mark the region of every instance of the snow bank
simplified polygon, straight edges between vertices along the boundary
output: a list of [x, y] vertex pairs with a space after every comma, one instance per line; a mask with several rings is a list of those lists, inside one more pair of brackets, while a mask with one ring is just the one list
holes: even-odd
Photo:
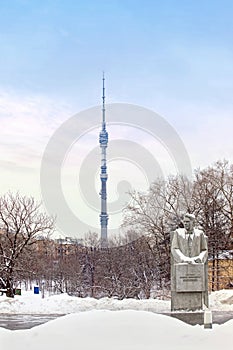
[[176, 319], [166, 316], [143, 311], [136, 311], [132, 310], [124, 311], [119, 311], [93, 310], [76, 314], [70, 314], [29, 330], [11, 331], [0, 328], [0, 340], [1, 348], [23, 350], [27, 348], [31, 350], [51, 349], [62, 350], [69, 347], [69, 350], [77, 349], [86, 350], [148, 350], [152, 349], [175, 350], [188, 350], [204, 349], [219, 350], [219, 348], [227, 348], [232, 341], [232, 335], [233, 321], [230, 321], [221, 326], [215, 325], [212, 330], [206, 330], [201, 326], [190, 326]]
[[[119, 300], [112, 298], [104, 298], [100, 299], [88, 298], [81, 298], [69, 296], [65, 294], [51, 296], [47, 296], [43, 300], [40, 295], [33, 294], [33, 292], [24, 292], [23, 290], [22, 296], [17, 296], [13, 299], [4, 296], [0, 296], [0, 313], [15, 314], [62, 314], [75, 313], [83, 311], [98, 310], [136, 310], [156, 312], [161, 313], [166, 312], [170, 312], [170, 301], [164, 301], [156, 299], [143, 300], [129, 299]], [[210, 307], [212, 310], [233, 311], [233, 290], [220, 290], [222, 291], [215, 292], [210, 295]]]
[[219, 310], [224, 311], [233, 310], [233, 291], [232, 289], [230, 290], [222, 290], [211, 293], [209, 297], [210, 304], [210, 308], [213, 310]]
[[[13, 300], [0, 295], [0, 313], [17, 314], [69, 314], [28, 330], [11, 331], [0, 327], [0, 343], [1, 349], [16, 350], [24, 350], [28, 348], [32, 350], [50, 349], [61, 350], [65, 348], [79, 350], [150, 350], [154, 349], [173, 350], [200, 350], [204, 349], [219, 350], [219, 348], [227, 348], [232, 341], [233, 320], [220, 326], [214, 324], [212, 330], [207, 330], [200, 326], [191, 326], [171, 317], [147, 311], [162, 312], [170, 312], [170, 302], [153, 299], [149, 300], [141, 300], [127, 299], [120, 301], [115, 299], [105, 298], [98, 300], [91, 298], [82, 298], [72, 297], [65, 294], [50, 296], [42, 299], [40, 295], [35, 295], [31, 292], [23, 292], [23, 296], [16, 296]], [[233, 310], [233, 290], [224, 290], [210, 294], [210, 307], [215, 310]]]
[[23, 292], [21, 296], [15, 296], [14, 300], [3, 296], [0, 297], [0, 313], [17, 314], [61, 314], [74, 313], [82, 311], [94, 310], [138, 310], [158, 312], [170, 312], [170, 301], [163, 301], [154, 299], [144, 300], [127, 299], [119, 300], [112, 298], [104, 298], [100, 299], [88, 298], [81, 298], [69, 296], [67, 294], [63, 294], [51, 296], [42, 299], [40, 295], [35, 295], [31, 292]]

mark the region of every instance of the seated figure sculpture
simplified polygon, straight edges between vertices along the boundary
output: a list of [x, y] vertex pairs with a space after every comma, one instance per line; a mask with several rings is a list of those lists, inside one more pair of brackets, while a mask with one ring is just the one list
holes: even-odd
[[[171, 241], [171, 280], [172, 302], [172, 310], [189, 309], [189, 308], [194, 310], [202, 308], [203, 302], [208, 308], [208, 283], [207, 260], [208, 256], [207, 239], [203, 231], [194, 227], [195, 223], [195, 216], [188, 213], [184, 215], [183, 224], [184, 228], [178, 228], [173, 233]], [[181, 281], [177, 281], [177, 267], [184, 264], [198, 265], [203, 264], [203, 280], [205, 285], [204, 290], [201, 291], [195, 290], [195, 279], [189, 274]], [[184, 283], [187, 287], [187, 283], [190, 279], [190, 285], [194, 287], [192, 292], [190, 289], [187, 293], [179, 293], [177, 286], [177, 282]], [[195, 266], [191, 270], [195, 272]], [[189, 271], [192, 268], [188, 268]]]

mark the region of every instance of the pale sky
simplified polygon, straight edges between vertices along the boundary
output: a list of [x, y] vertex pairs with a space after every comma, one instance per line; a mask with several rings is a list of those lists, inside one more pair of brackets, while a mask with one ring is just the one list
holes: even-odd
[[[137, 105], [157, 113], [172, 127], [182, 140], [189, 156], [192, 168], [205, 167], [220, 159], [226, 159], [233, 163], [232, 131], [233, 127], [233, 41], [233, 4], [231, 0], [163, 1], [139, 1], [135, 0], [113, 1], [12, 0], [0, 2], [0, 109], [1, 175], [0, 194], [11, 190], [41, 198], [40, 170], [42, 158], [47, 144], [57, 130], [74, 115], [101, 103], [102, 70], [106, 73], [106, 102]], [[99, 181], [99, 163], [98, 136], [100, 125], [90, 123], [88, 131], [83, 121], [83, 136], [70, 146], [62, 166], [62, 186], [68, 207], [85, 224], [73, 229], [80, 237], [85, 230], [99, 231], [98, 203]], [[146, 192], [150, 178], [144, 165], [137, 163], [138, 147], [142, 146], [154, 156], [164, 176], [176, 171], [169, 154], [169, 148], [150, 135], [150, 128], [145, 124], [145, 129], [119, 124], [116, 117], [115, 124], [108, 127], [110, 141], [122, 140], [119, 148], [130, 148], [129, 142], [137, 148], [124, 160], [122, 154], [109, 159], [108, 170], [109, 201], [113, 205], [118, 199], [119, 191], [123, 194], [125, 188], [122, 181], [126, 181], [133, 188]], [[79, 182], [79, 172], [82, 165], [88, 180], [93, 181], [96, 190], [90, 203], [82, 196], [87, 184], [82, 187]], [[113, 231], [118, 228], [121, 220], [119, 209], [110, 215], [109, 226]], [[86, 169], [84, 165], [87, 159], [96, 164], [90, 169]], [[61, 234], [67, 236], [76, 234], [72, 232], [60, 229]], [[126, 125], [130, 117], [124, 116]], [[105, 115], [108, 121], [108, 109]], [[123, 186], [120, 190], [118, 184]]]

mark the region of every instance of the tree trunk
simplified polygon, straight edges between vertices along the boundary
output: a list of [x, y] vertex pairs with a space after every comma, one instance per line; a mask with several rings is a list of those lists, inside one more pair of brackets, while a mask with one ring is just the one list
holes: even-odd
[[11, 277], [7, 277], [6, 284], [6, 290], [7, 288], [6, 295], [7, 297], [14, 298], [13, 286], [13, 282]]

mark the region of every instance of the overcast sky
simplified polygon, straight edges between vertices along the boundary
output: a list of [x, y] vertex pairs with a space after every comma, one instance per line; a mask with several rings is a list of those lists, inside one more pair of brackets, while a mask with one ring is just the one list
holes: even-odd
[[[231, 0], [161, 1], [136, 0], [116, 1], [11, 0], [0, 2], [0, 110], [1, 174], [0, 193], [10, 190], [32, 195], [39, 199], [41, 190], [40, 179], [41, 162], [45, 148], [55, 131], [75, 114], [101, 103], [102, 70], [106, 72], [106, 102], [138, 105], [153, 111], [164, 118], [182, 140], [189, 156], [192, 168], [205, 167], [220, 159], [233, 160], [232, 132], [233, 128], [233, 21], [233, 4]], [[99, 226], [98, 207], [81, 203], [78, 193], [74, 198], [72, 187], [78, 186], [77, 182], [80, 164], [86, 159], [88, 153], [98, 147], [98, 127], [93, 124], [91, 131], [84, 132], [83, 137], [70, 147], [62, 168], [64, 195], [72, 211], [88, 226], [90, 217], [95, 217], [90, 229], [97, 231]], [[113, 160], [109, 163], [109, 201], [118, 200], [117, 183], [126, 179], [130, 185], [140, 190], [147, 190], [148, 177], [133, 159], [119, 159], [118, 163]], [[109, 125], [109, 140], [119, 139], [136, 142], [152, 153], [163, 171], [170, 160], [163, 162], [168, 156], [162, 156], [162, 143], [158, 142], [154, 144], [148, 129], [143, 133], [142, 127], [136, 129]], [[96, 150], [96, 169], [94, 175], [97, 196], [99, 191], [98, 154]], [[120, 220], [117, 213], [108, 224], [117, 229]], [[172, 166], [164, 170], [164, 175], [173, 170]], [[127, 168], [127, 175], [121, 170]], [[86, 230], [80, 226], [77, 230]], [[125, 115], [126, 124], [129, 117]]]

